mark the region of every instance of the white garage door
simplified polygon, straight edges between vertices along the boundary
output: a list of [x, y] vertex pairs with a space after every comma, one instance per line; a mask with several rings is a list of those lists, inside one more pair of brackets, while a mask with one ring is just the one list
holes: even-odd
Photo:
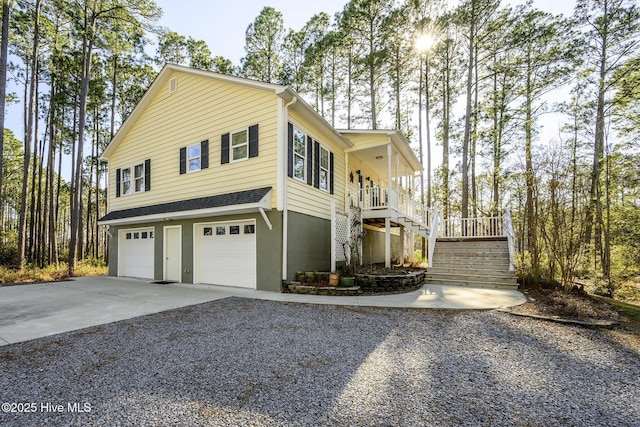
[[195, 282], [200, 283], [215, 284], [250, 288], [256, 290], [256, 246], [255, 221], [248, 221], [224, 222], [201, 224], [195, 226], [194, 264]]
[[119, 229], [118, 262], [118, 276], [154, 279], [154, 228]]

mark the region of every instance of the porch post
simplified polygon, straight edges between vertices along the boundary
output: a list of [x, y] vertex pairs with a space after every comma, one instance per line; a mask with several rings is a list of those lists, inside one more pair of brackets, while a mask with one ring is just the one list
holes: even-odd
[[331, 264], [330, 268], [332, 272], [336, 271], [336, 204], [335, 200], [331, 200], [331, 217], [330, 250]]
[[345, 175], [344, 200], [344, 206], [345, 206], [344, 210], [347, 211], [351, 206], [351, 201], [349, 195], [350, 182], [349, 157], [349, 153], [345, 152], [344, 156], [345, 164]]
[[385, 268], [391, 268], [391, 233], [390, 235], [391, 229], [390, 218], [386, 217], [385, 220]]

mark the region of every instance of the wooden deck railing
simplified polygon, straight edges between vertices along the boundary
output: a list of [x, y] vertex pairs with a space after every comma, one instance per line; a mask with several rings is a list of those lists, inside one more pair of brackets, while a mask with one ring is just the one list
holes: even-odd
[[438, 237], [500, 237], [505, 236], [503, 220], [503, 216], [496, 216], [494, 217], [464, 218], [442, 218], [440, 221]]
[[414, 200], [411, 195], [402, 190], [400, 191], [386, 187], [378, 186], [358, 190], [357, 206], [364, 210], [377, 210], [392, 209], [404, 216], [413, 220], [424, 226], [430, 227], [432, 222], [432, 210], [428, 207]]

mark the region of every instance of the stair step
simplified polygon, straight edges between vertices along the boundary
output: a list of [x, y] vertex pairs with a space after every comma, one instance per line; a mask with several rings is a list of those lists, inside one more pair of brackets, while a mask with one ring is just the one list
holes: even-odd
[[484, 258], [489, 259], [508, 259], [508, 252], [486, 252], [480, 253], [458, 252], [441, 252], [436, 250], [434, 253], [434, 257], [447, 258], [473, 259], [475, 258], [480, 259]]
[[437, 240], [438, 243], [458, 243], [462, 242], [469, 243], [492, 242], [506, 242], [508, 237], [438, 237]]
[[461, 286], [478, 287], [487, 288], [510, 289], [517, 289], [518, 287], [517, 282], [513, 284], [509, 283], [496, 282], [492, 281], [474, 280], [461, 280], [453, 279], [433, 278], [425, 277], [424, 284], [437, 284], [442, 285]]
[[443, 267], [435, 266], [427, 268], [427, 274], [450, 275], [467, 275], [486, 276], [510, 278], [515, 278], [517, 277], [514, 272], [506, 269], [482, 268], [462, 267]]
[[514, 276], [506, 276], [492, 275], [466, 274], [462, 273], [458, 274], [444, 273], [433, 273], [427, 272], [425, 278], [436, 280], [447, 280], [465, 282], [473, 281], [474, 282], [486, 282], [508, 284], [517, 285], [517, 278]]
[[432, 257], [434, 262], [448, 263], [452, 264], [461, 263], [486, 264], [494, 265], [497, 264], [508, 263], [508, 257], [492, 257], [454, 256], [436, 256]]

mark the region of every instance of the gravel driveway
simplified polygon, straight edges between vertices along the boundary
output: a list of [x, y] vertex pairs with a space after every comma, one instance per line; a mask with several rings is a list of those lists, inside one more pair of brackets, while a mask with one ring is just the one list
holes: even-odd
[[520, 426], [640, 426], [640, 351], [617, 343], [609, 332], [562, 325], [490, 311], [446, 311], [337, 307], [231, 298], [7, 346], [0, 347], [0, 425], [114, 425], [401, 426], [476, 426], [497, 425]]

